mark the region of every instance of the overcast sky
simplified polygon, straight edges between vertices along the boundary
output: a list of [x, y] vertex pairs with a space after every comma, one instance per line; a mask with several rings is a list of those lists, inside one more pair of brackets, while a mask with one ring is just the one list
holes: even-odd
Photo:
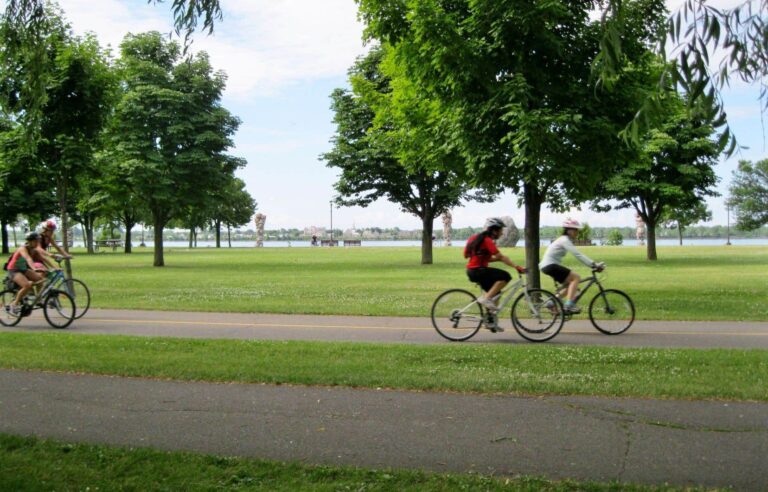
[[[357, 20], [355, 2], [350, 0], [221, 0], [224, 19], [216, 25], [213, 36], [196, 33], [192, 49], [208, 51], [214, 68], [224, 71], [229, 77], [223, 105], [242, 120], [231, 154], [247, 159], [248, 166], [238, 173], [257, 202], [258, 211], [267, 215], [266, 229], [317, 226], [328, 226], [336, 172], [317, 159], [319, 155], [329, 150], [334, 129], [329, 95], [334, 88], [347, 86], [346, 71], [366, 49], [362, 42], [362, 26]], [[146, 0], [60, 0], [59, 4], [76, 33], [95, 32], [102, 45], [111, 45], [115, 54], [124, 34], [153, 30], [171, 32], [172, 20], [169, 2], [151, 6]], [[736, 82], [725, 95], [729, 121], [741, 144], [750, 147], [739, 156], [720, 163], [716, 168], [721, 180], [718, 190], [725, 195], [738, 159], [758, 160], [765, 157], [765, 140], [757, 89]], [[396, 205], [384, 201], [365, 208], [334, 208], [333, 219], [335, 228], [394, 227], [413, 230], [422, 226], [417, 218], [400, 212]], [[515, 196], [507, 195], [492, 204], [470, 204], [453, 210], [454, 227], [479, 226], [490, 215], [511, 215], [519, 226], [525, 222]], [[598, 214], [585, 210], [572, 210], [569, 214], [553, 214], [547, 210], [542, 211], [542, 225], [556, 225], [567, 215], [597, 226], [634, 226], [633, 212], [623, 211]], [[713, 224], [726, 224], [726, 215], [722, 197], [709, 202], [714, 214]], [[709, 2], [718, 6], [740, 3], [734, 0]], [[676, 0], [667, 3], [673, 7], [683, 2]]]

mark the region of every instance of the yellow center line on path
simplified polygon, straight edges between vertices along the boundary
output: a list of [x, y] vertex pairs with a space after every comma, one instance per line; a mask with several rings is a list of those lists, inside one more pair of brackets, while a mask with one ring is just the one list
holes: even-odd
[[434, 331], [434, 328], [418, 327], [391, 327], [379, 326], [335, 325], [297, 324], [273, 323], [249, 323], [227, 322], [188, 321], [168, 320], [139, 320], [117, 319], [91, 319], [82, 321], [118, 323], [153, 324], [176, 325], [220, 326], [244, 327], [249, 328], [306, 328], [329, 329], [360, 329], [393, 330], [399, 331], [406, 330], [421, 330]]
[[[398, 331], [434, 331], [433, 327], [405, 327], [362, 325], [329, 325], [309, 324], [265, 323], [224, 322], [204, 321], [162, 320], [101, 319], [96, 318], [78, 320], [82, 322], [126, 323], [143, 324], [177, 325], [212, 326], [223, 326], [253, 328], [281, 328], [314, 329], [364, 329]], [[675, 335], [679, 336], [696, 335], [704, 336], [708, 335], [715, 336], [754, 336], [759, 337], [768, 336], [768, 332], [762, 333], [720, 332], [680, 331], [633, 331], [631, 327], [624, 336], [635, 334], [654, 335]], [[586, 334], [603, 335], [595, 330], [572, 330], [564, 328], [560, 334]]]

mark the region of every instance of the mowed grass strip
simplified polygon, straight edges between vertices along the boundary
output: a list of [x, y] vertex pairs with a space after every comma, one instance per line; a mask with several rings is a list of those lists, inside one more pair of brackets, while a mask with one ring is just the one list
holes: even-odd
[[503, 478], [478, 475], [442, 474], [403, 470], [368, 470], [350, 467], [316, 466], [241, 458], [212, 456], [185, 452], [165, 452], [142, 448], [123, 448], [82, 444], [73, 444], [0, 434], [0, 490], [27, 491], [50, 490], [123, 490], [130, 491], [171, 490], [198, 491], [203, 490], [310, 491], [451, 491], [456, 490], [565, 492], [570, 491], [634, 491], [681, 490], [692, 491], [705, 489], [642, 486], [623, 483], [606, 484], [566, 481], [556, 482], [530, 477]]
[[768, 350], [633, 349], [605, 347], [520, 346], [515, 348], [487, 345], [445, 345], [435, 346], [285, 341], [200, 340], [89, 335], [2, 333], [0, 337], [0, 367], [25, 370], [45, 370], [198, 381], [342, 386], [350, 387], [538, 395], [548, 394], [681, 399], [714, 399], [768, 401]]
[[[75, 276], [86, 282], [92, 290], [92, 307], [161, 310], [391, 316], [428, 316], [436, 295], [449, 288], [459, 287], [477, 291], [476, 287], [467, 280], [460, 248], [434, 247], [434, 265], [421, 265], [419, 247], [366, 247], [356, 248], [235, 248], [167, 249], [165, 257], [166, 267], [152, 267], [152, 250], [138, 249], [133, 254], [109, 253], [90, 255], [76, 253], [73, 265]], [[583, 248], [588, 257], [606, 262], [605, 286], [626, 291], [635, 301], [638, 320], [742, 320], [763, 321], [768, 319], [768, 276], [768, 246], [658, 247], [659, 261], [646, 261], [644, 247], [600, 247]], [[523, 262], [523, 248], [505, 248], [504, 252], [517, 262]], [[566, 264], [585, 276], [589, 271], [569, 257]], [[553, 286], [549, 277], [542, 276], [542, 285], [550, 290]]]

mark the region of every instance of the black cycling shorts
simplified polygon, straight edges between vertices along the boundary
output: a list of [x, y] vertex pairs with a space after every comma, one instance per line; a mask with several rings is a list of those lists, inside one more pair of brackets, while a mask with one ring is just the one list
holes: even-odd
[[470, 281], [479, 284], [484, 291], [489, 291], [497, 281], [503, 281], [508, 282], [511, 280], [511, 276], [507, 271], [495, 268], [487, 267], [481, 268], [467, 269], [467, 275]]
[[566, 279], [571, 272], [571, 270], [561, 265], [557, 264], [551, 264], [542, 268], [541, 272], [553, 278], [556, 282], [560, 284], [564, 283]]

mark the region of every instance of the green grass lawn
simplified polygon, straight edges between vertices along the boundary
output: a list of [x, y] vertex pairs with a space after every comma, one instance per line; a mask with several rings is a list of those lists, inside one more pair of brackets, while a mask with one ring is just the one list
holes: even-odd
[[316, 466], [241, 458], [209, 456], [185, 452], [165, 452], [148, 449], [122, 448], [56, 442], [0, 434], [0, 490], [20, 492], [46, 490], [110, 491], [114, 490], [143, 492], [155, 490], [180, 491], [246, 490], [259, 491], [456, 491], [462, 490], [552, 492], [581, 491], [660, 491], [683, 490], [691, 492], [705, 489], [643, 486], [622, 483], [606, 484], [566, 481], [557, 482], [531, 477], [504, 478], [478, 475], [442, 474], [403, 470], [367, 470], [350, 467]]
[[[365, 247], [361, 248], [307, 248], [167, 249], [165, 255], [166, 267], [152, 268], [152, 250], [137, 249], [131, 256], [120, 253], [78, 254], [73, 264], [75, 276], [87, 282], [92, 291], [93, 307], [163, 310], [413, 316], [428, 316], [432, 301], [440, 291], [453, 287], [474, 288], [466, 278], [461, 250], [457, 248], [435, 248], [433, 265], [421, 265], [419, 247]], [[638, 319], [683, 320], [768, 320], [768, 246], [697, 247], [660, 247], [658, 262], [646, 261], [644, 247], [596, 247], [584, 249], [591, 258], [608, 262], [604, 285], [627, 291], [635, 301]], [[523, 249], [517, 248], [505, 250], [512, 259], [522, 263]], [[586, 275], [586, 268], [571, 261], [569, 265]], [[543, 277], [544, 288], [553, 288], [549, 278]]]
[[0, 367], [27, 370], [46, 370], [199, 381], [316, 385], [482, 393], [583, 395], [594, 396], [689, 399], [768, 400], [768, 350], [635, 349], [602, 347], [570, 347], [527, 345], [512, 348], [498, 345], [420, 345], [286, 341], [201, 340], [92, 335], [72, 335], [64, 333], [1, 333], [0, 338]]

